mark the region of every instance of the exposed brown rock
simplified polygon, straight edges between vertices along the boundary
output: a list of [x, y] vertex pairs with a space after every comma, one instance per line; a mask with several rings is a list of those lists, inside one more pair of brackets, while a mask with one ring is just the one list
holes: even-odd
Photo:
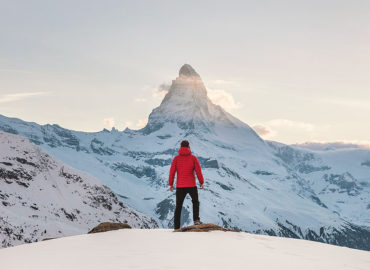
[[125, 229], [130, 229], [131, 227], [131, 226], [125, 223], [120, 223], [104, 222], [93, 228], [92, 230], [88, 232], [89, 234], [94, 233], [105, 232], [114, 230]]
[[46, 239], [42, 239], [42, 241], [46, 241], [55, 239], [57, 238], [44, 238]]
[[238, 232], [237, 230], [225, 228], [222, 227], [211, 223], [204, 223], [206, 224], [195, 225], [184, 227], [176, 230], [173, 232], [206, 232], [220, 230], [218, 231], [233, 232]]

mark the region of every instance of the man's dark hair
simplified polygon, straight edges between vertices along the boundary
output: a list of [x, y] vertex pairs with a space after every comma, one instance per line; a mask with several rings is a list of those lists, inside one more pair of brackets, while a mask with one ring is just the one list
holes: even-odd
[[181, 143], [181, 147], [188, 147], [189, 149], [189, 142], [187, 140], [183, 140]]

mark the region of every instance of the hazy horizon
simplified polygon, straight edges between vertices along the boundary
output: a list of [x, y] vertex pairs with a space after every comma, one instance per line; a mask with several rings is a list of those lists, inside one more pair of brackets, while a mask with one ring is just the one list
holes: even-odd
[[220, 2], [202, 1], [173, 2], [163, 1], [150, 2], [110, 1], [66, 1], [60, 2], [38, 1], [1, 1], [0, 22], [0, 114], [42, 124], [57, 124], [65, 128], [84, 131], [97, 131], [114, 126], [121, 131], [126, 127], [138, 129], [144, 126], [151, 111], [159, 105], [167, 87], [178, 75], [179, 68], [185, 63], [192, 65], [202, 78], [213, 101], [244, 122], [253, 127], [266, 139], [292, 144], [310, 141], [328, 142], [337, 141], [370, 144], [370, 2], [364, 1], [253, 1], [224, 1]]

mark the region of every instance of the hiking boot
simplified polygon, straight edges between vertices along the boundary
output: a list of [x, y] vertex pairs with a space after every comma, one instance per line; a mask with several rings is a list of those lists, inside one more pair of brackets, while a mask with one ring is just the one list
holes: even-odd
[[194, 225], [198, 225], [203, 224], [200, 220], [196, 220], [195, 222], [194, 220]]

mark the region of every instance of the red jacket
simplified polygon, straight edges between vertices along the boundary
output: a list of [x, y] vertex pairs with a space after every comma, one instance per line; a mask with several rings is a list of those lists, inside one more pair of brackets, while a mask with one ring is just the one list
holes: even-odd
[[190, 148], [186, 147], [181, 147], [178, 151], [179, 155], [174, 158], [171, 165], [169, 177], [169, 186], [173, 186], [176, 171], [177, 173], [177, 178], [176, 187], [192, 187], [196, 186], [196, 182], [194, 172], [194, 170], [196, 174], [200, 183], [202, 184], [204, 183], [204, 179], [202, 174], [200, 165], [198, 160], [191, 152]]

